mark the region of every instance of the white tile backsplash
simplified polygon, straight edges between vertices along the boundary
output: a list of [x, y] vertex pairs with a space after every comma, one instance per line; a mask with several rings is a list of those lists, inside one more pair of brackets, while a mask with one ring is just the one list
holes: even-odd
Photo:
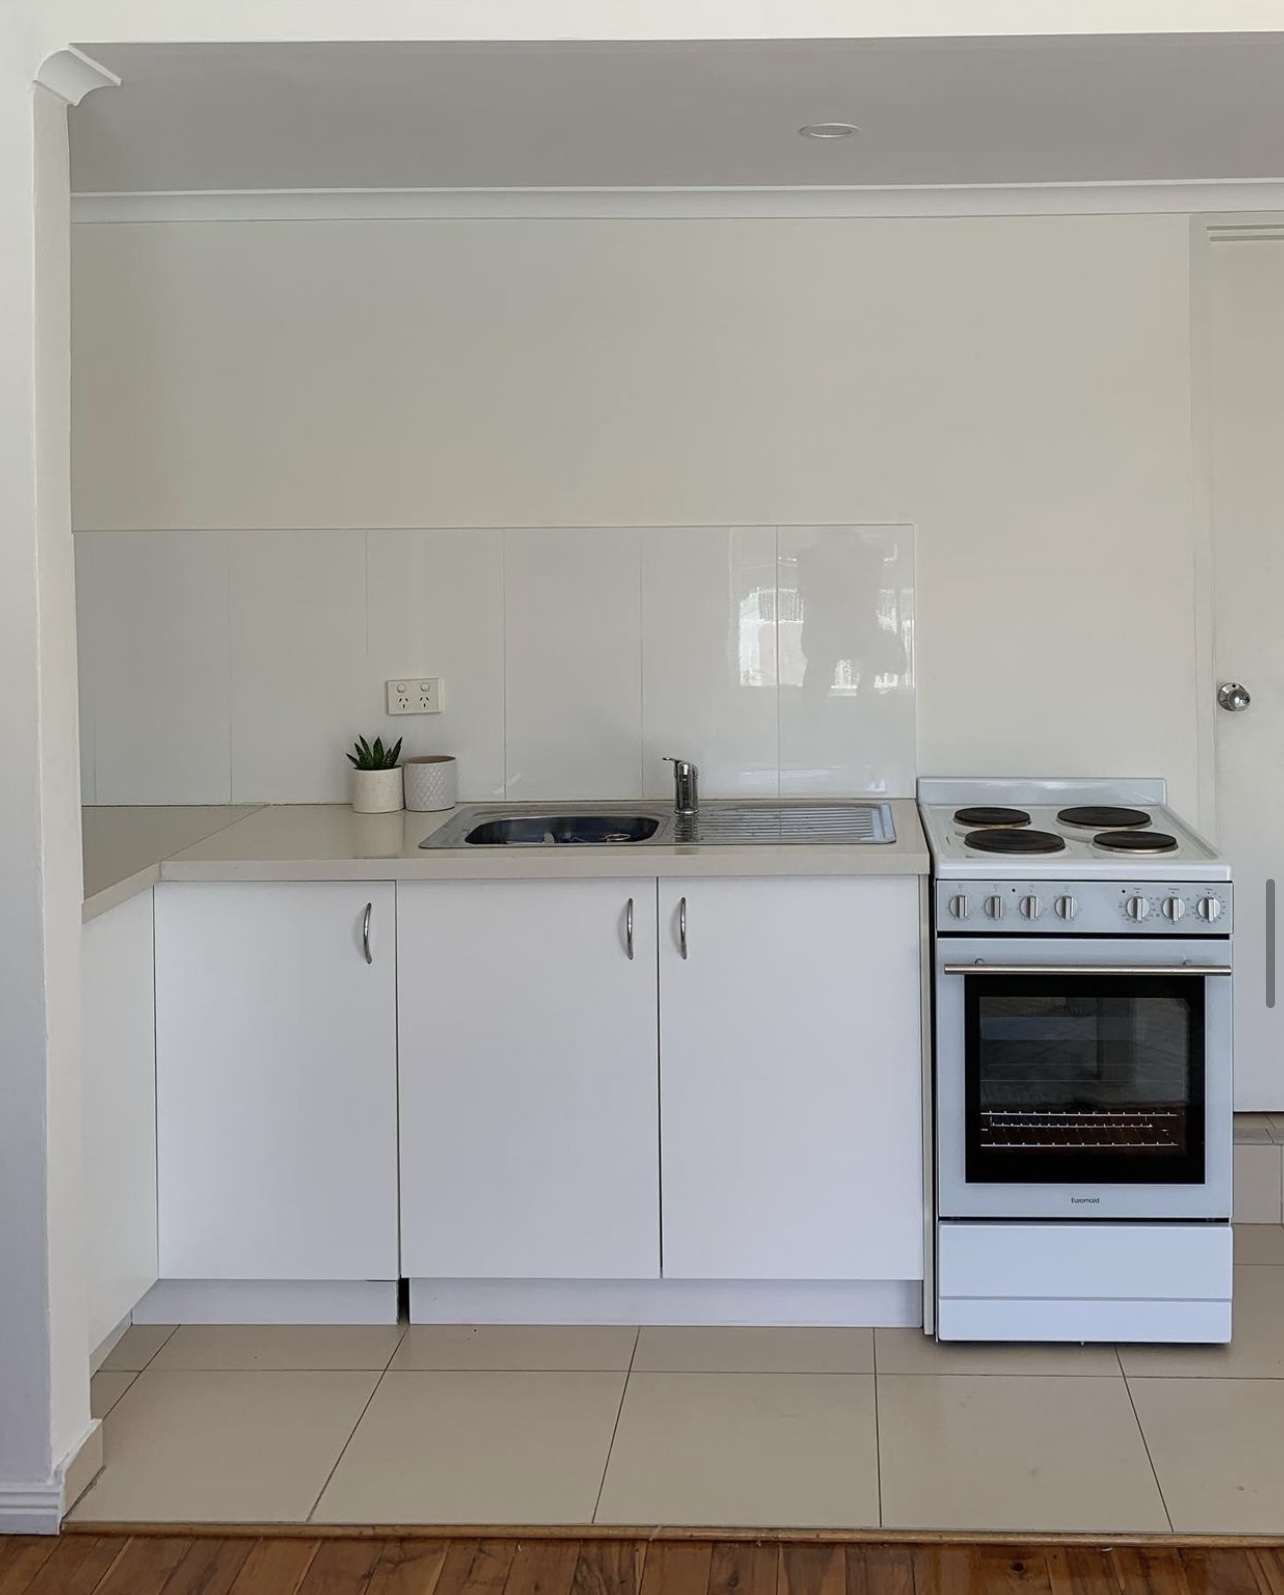
[[[367, 536], [369, 630], [363, 699], [368, 711], [363, 722], [387, 738], [403, 737], [405, 754], [450, 753], [458, 759], [460, 798], [471, 802], [504, 798], [504, 670], [503, 533], [491, 530], [372, 531]], [[442, 713], [433, 716], [387, 717], [383, 712], [386, 681], [400, 675], [440, 678], [445, 683]]]
[[93, 749], [94, 801], [101, 805], [222, 803], [229, 801], [228, 544], [220, 533], [124, 532], [104, 538], [77, 538], [78, 621], [81, 677], [92, 681], [87, 740]]
[[[467, 800], [668, 797], [673, 786], [666, 753], [696, 761], [707, 797], [870, 791], [912, 796], [915, 767], [913, 535], [909, 526], [706, 527], [79, 534], [77, 566], [85, 800], [98, 803], [341, 802], [348, 796], [345, 751], [357, 733], [404, 737], [407, 752], [453, 752], [460, 761], [460, 795]], [[383, 684], [400, 673], [443, 678], [445, 710], [440, 716], [387, 717]]]
[[780, 528], [778, 533], [779, 757], [782, 795], [865, 793], [912, 795], [916, 770], [913, 647], [914, 574], [912, 536], [908, 527], [849, 526]]
[[348, 795], [346, 751], [365, 727], [383, 719], [380, 697], [371, 703], [364, 683], [367, 625], [365, 533], [321, 532], [231, 533], [232, 801], [278, 802], [343, 801]]
[[701, 793], [713, 797], [771, 797], [779, 791], [776, 661], [776, 536], [774, 528], [698, 528], [652, 528], [642, 532], [642, 611], [643, 793], [664, 798], [673, 792], [672, 772], [664, 757], [687, 757], [699, 765]]
[[514, 530], [505, 534], [506, 736], [506, 786], [510, 799], [545, 797], [624, 798], [640, 794], [642, 760], [640, 534], [628, 529]]

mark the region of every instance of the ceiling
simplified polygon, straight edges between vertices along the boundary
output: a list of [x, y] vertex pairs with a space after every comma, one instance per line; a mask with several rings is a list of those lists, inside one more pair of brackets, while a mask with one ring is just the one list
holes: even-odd
[[[122, 88], [92, 93], [71, 114], [73, 188], [80, 193], [282, 189], [843, 186], [1150, 182], [1284, 178], [1284, 33], [1116, 38], [622, 44], [251, 44], [194, 46], [82, 46], [123, 78]], [[798, 136], [800, 125], [829, 119], [858, 123], [860, 136], [826, 143]]]

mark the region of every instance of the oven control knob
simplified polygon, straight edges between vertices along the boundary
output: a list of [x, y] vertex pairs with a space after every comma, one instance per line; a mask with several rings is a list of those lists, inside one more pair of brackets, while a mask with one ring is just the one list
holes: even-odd
[[1043, 906], [1039, 898], [1033, 895], [1029, 895], [1022, 898], [1020, 906], [1022, 915], [1026, 918], [1032, 920], [1036, 919], [1040, 916]]
[[1072, 895], [1062, 895], [1057, 898], [1055, 904], [1055, 910], [1058, 916], [1064, 920], [1069, 921], [1073, 919], [1077, 912], [1077, 901]]
[[1125, 911], [1130, 919], [1140, 922], [1147, 918], [1150, 911], [1150, 904], [1144, 897], [1134, 896], [1128, 900], [1125, 906]]
[[1197, 905], [1197, 911], [1201, 918], [1210, 923], [1214, 922], [1221, 916], [1223, 905], [1217, 897], [1207, 896], [1200, 899]]
[[1003, 897], [999, 895], [992, 895], [986, 899], [986, 911], [990, 918], [997, 920], [1003, 918], [1005, 905]]
[[1186, 904], [1180, 896], [1169, 896], [1162, 905], [1163, 915], [1171, 921], [1176, 922], [1182, 918], [1186, 910]]
[[967, 918], [969, 914], [969, 903], [966, 896], [960, 894], [949, 898], [949, 911], [956, 918], [961, 920]]

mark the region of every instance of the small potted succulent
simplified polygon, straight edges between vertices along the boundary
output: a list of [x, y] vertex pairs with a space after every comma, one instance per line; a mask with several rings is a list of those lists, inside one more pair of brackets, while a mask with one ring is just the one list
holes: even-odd
[[403, 806], [403, 775], [398, 763], [402, 746], [402, 739], [387, 748], [377, 735], [372, 743], [362, 736], [354, 745], [354, 752], [346, 755], [353, 767], [352, 786], [352, 809], [358, 813], [384, 813], [400, 810]]

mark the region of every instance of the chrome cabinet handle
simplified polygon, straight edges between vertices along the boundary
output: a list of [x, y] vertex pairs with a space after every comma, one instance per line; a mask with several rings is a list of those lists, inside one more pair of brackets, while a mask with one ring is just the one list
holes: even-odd
[[687, 900], [685, 896], [680, 899], [679, 908], [679, 939], [680, 955], [685, 961], [688, 957], [687, 922]]
[[370, 940], [370, 935], [373, 903], [367, 903], [363, 916], [362, 933], [362, 941], [365, 960], [368, 965], [373, 962]]
[[626, 931], [626, 947], [628, 960], [633, 960], [635, 955], [634, 940], [634, 899], [630, 898], [627, 903], [625, 927]]

